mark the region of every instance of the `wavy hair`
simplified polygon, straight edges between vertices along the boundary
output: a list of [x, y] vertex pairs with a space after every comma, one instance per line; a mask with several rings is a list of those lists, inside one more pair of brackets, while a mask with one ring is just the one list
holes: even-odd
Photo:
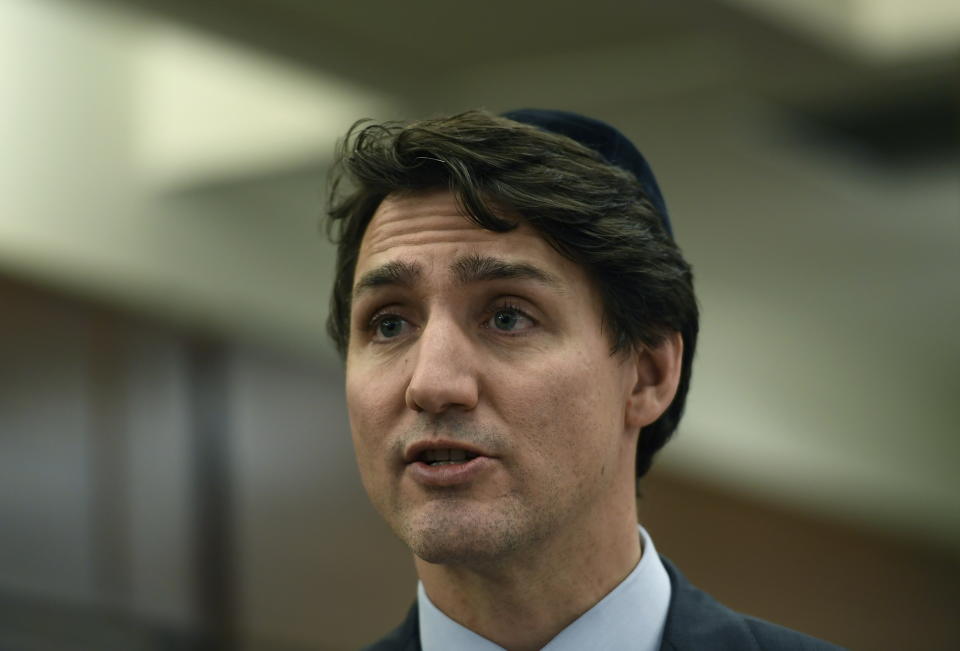
[[327, 226], [328, 235], [337, 246], [336, 272], [327, 327], [342, 357], [346, 356], [349, 338], [352, 286], [361, 240], [374, 213], [386, 195], [448, 188], [456, 197], [465, 214], [481, 228], [506, 233], [518, 225], [517, 217], [531, 226], [562, 255], [582, 266], [595, 282], [602, 299], [604, 325], [610, 336], [611, 354], [624, 353], [642, 345], [656, 347], [667, 333], [680, 332], [684, 344], [679, 387], [671, 404], [658, 420], [641, 429], [636, 461], [637, 480], [646, 474], [654, 456], [678, 427], [689, 387], [700, 320], [690, 265], [663, 226], [659, 215], [633, 174], [605, 162], [598, 153], [569, 138], [481, 111], [471, 111], [452, 116], [412, 122], [373, 123], [364, 119], [354, 124], [340, 143], [331, 176]]

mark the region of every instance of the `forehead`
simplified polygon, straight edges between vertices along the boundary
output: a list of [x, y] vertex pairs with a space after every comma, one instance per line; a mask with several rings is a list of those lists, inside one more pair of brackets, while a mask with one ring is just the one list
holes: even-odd
[[513, 260], [531, 262], [568, 277], [583, 275], [578, 265], [560, 255], [536, 230], [521, 221], [517, 228], [502, 234], [481, 228], [463, 214], [452, 193], [446, 190], [412, 195], [391, 195], [384, 199], [374, 214], [361, 242], [355, 277], [374, 267], [396, 261], [429, 263], [440, 258], [445, 259], [480, 253]]

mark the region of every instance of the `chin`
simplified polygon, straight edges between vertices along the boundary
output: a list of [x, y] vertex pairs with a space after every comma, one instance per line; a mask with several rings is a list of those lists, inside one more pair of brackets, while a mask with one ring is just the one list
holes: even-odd
[[397, 529], [397, 534], [416, 556], [429, 563], [438, 564], [481, 565], [492, 561], [496, 561], [516, 552], [529, 542], [528, 527], [523, 526], [525, 521], [514, 513], [484, 513], [475, 509], [455, 507], [431, 510], [427, 513], [421, 513], [402, 522]]

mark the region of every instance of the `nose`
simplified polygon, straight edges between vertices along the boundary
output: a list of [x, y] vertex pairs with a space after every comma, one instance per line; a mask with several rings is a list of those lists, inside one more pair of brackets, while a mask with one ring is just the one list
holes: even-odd
[[405, 394], [406, 406], [415, 411], [439, 414], [451, 409], [471, 410], [476, 407], [479, 396], [479, 386], [476, 373], [477, 354], [468, 335], [451, 322], [435, 320], [428, 323], [420, 334], [412, 352], [415, 356], [414, 365]]

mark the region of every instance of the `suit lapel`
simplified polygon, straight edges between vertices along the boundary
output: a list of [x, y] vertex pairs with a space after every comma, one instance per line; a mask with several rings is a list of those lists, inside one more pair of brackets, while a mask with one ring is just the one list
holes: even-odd
[[379, 641], [367, 647], [362, 651], [422, 651], [420, 639], [418, 610], [417, 603], [414, 602], [402, 624]]
[[698, 651], [709, 648], [713, 651], [761, 651], [758, 643], [743, 617], [727, 608], [705, 593], [695, 587], [665, 558], [661, 557], [670, 577], [672, 590], [669, 610], [660, 651]]

